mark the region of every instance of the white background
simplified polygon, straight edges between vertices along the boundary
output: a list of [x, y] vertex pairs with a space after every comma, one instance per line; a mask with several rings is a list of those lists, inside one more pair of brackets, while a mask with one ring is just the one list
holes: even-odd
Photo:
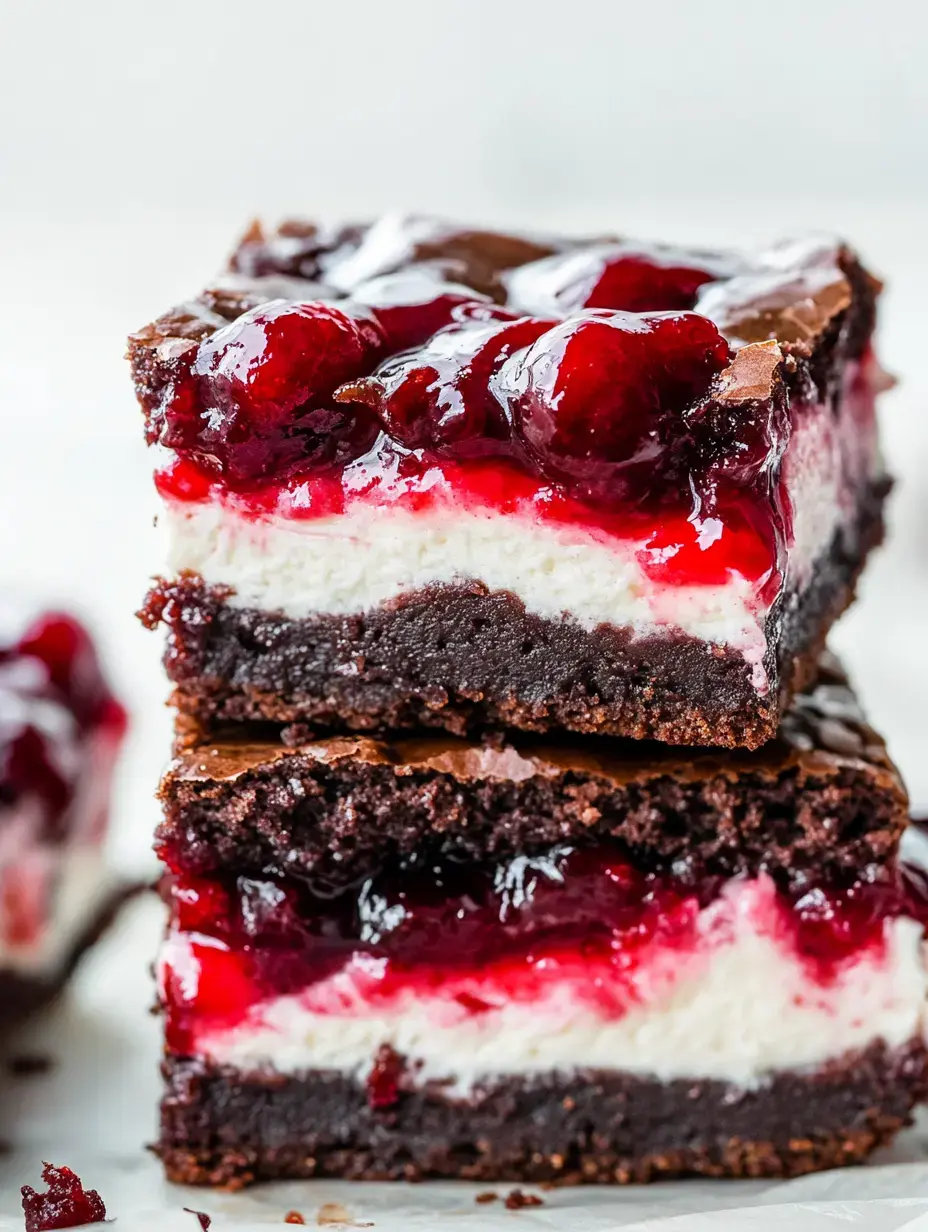
[[0, 1], [0, 579], [80, 604], [91, 614], [136, 721], [118, 815], [122, 853], [144, 853], [155, 817], [151, 794], [169, 739], [156, 644], [132, 619], [156, 560], [149, 469], [122, 354], [125, 334], [202, 284], [251, 215], [296, 212], [365, 217], [388, 208], [433, 210], [464, 219], [571, 229], [602, 228], [684, 240], [749, 241], [799, 227], [833, 228], [848, 235], [888, 280], [882, 353], [903, 384], [885, 400], [885, 441], [892, 468], [902, 481], [892, 507], [894, 539], [868, 573], [861, 603], [836, 635], [922, 806], [928, 807], [928, 759], [923, 752], [928, 692], [926, 517], [928, 510], [928, 376], [925, 372], [928, 202], [928, 7], [899, 0], [782, 0], [777, 4], [717, 0], [621, 3], [604, 0], [326, 0], [124, 0]]

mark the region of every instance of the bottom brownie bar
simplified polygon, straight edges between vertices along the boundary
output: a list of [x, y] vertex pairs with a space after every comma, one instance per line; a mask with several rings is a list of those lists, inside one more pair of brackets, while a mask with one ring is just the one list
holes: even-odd
[[372, 1109], [368, 1087], [337, 1072], [307, 1071], [285, 1075], [241, 1072], [196, 1060], [168, 1058], [163, 1066], [168, 1089], [163, 1104], [159, 1152], [171, 1181], [238, 1187], [256, 1180], [324, 1176], [370, 1179], [449, 1177], [482, 1181], [637, 1182], [687, 1174], [741, 1177], [786, 1177], [857, 1162], [910, 1121], [913, 1106], [928, 1090], [928, 1052], [922, 1039], [894, 1049], [878, 1043], [810, 1072], [782, 1072], [754, 1090], [715, 1080], [659, 1080], [616, 1071], [514, 1077], [475, 1090], [462, 1102], [434, 1087], [408, 1092], [389, 1110]]
[[234, 1185], [261, 1178], [330, 1175], [384, 1177], [455, 1176], [479, 1179], [627, 1181], [663, 1174], [788, 1175], [860, 1159], [899, 1128], [928, 1089], [925, 1031], [928, 982], [923, 948], [928, 909], [925, 863], [874, 866], [795, 884], [764, 874], [728, 878], [634, 865], [619, 845], [606, 841], [584, 849], [565, 844], [488, 863], [457, 861], [402, 862], [336, 892], [329, 883], [260, 873], [203, 877], [178, 870], [165, 880], [172, 916], [157, 968], [165, 1023], [167, 1081], [160, 1151], [172, 1179]]

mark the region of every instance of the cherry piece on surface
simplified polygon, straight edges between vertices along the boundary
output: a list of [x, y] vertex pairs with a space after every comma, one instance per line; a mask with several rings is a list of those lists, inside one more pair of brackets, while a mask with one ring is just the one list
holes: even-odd
[[22, 1204], [25, 1217], [25, 1232], [49, 1232], [49, 1230], [71, 1228], [91, 1224], [106, 1219], [106, 1210], [103, 1202], [96, 1190], [85, 1190], [79, 1177], [68, 1167], [56, 1167], [46, 1162], [43, 1166], [42, 1179], [47, 1188], [46, 1192], [39, 1193], [27, 1184], [21, 1188]]

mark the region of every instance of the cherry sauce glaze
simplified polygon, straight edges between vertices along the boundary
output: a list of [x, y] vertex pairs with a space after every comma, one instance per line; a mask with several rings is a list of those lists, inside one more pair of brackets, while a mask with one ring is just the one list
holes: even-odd
[[106, 684], [91, 638], [85, 628], [71, 616], [53, 612], [21, 618], [18, 612], [3, 610], [0, 625], [0, 811], [25, 800], [40, 809], [45, 838], [62, 838], [60, 830], [88, 757], [88, 740], [99, 732], [117, 741], [125, 730], [127, 715]]
[[[184, 940], [183, 959], [172, 965], [170, 941], [162, 984], [168, 1017], [168, 1046], [181, 1053], [191, 1049], [197, 1029], [235, 1025], [263, 998], [299, 992], [349, 967], [372, 1001], [388, 1001], [400, 993], [465, 984], [471, 976], [503, 998], [535, 995], [547, 978], [579, 977], [604, 1014], [620, 1014], [635, 997], [630, 985], [640, 964], [652, 961], [655, 948], [684, 956], [698, 945], [697, 916], [733, 883], [695, 869], [646, 872], [632, 865], [616, 845], [581, 848], [559, 845], [539, 855], [521, 855], [496, 864], [446, 861], [419, 867], [414, 858], [335, 894], [323, 885], [276, 877], [202, 878], [175, 872], [164, 883], [172, 910], [171, 934]], [[800, 955], [811, 979], [827, 987], [846, 961], [883, 945], [886, 921], [902, 914], [928, 924], [928, 880], [920, 868], [903, 864], [896, 871], [865, 869], [857, 879], [777, 889], [768, 881], [754, 921]], [[489, 1009], [476, 990], [455, 992], [462, 1012], [478, 1014]]]
[[[157, 481], [168, 500], [233, 498], [239, 511], [311, 517], [340, 513], [351, 500], [404, 504], [416, 511], [452, 493], [456, 501], [508, 511], [526, 507], [539, 516], [646, 542], [645, 560], [670, 580], [717, 582], [732, 568], [755, 580], [775, 572], [790, 536], [790, 508], [778, 474], [790, 427], [789, 397], [781, 381], [735, 403], [723, 397], [724, 375], [740, 346], [737, 304], [776, 295], [811, 273], [810, 288], [841, 277], [837, 248], [811, 245], [749, 258], [608, 240], [578, 243], [459, 231], [415, 217], [329, 231], [306, 226], [248, 235], [233, 259], [233, 272], [206, 293], [159, 351], [155, 371], [138, 384], [150, 440], [173, 452]], [[801, 396], [820, 401], [827, 393], [810, 385]]]

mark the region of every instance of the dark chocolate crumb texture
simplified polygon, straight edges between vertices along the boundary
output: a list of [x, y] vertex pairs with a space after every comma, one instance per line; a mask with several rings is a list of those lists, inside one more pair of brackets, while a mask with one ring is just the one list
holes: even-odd
[[[291, 744], [232, 731], [224, 741], [189, 748], [171, 764], [160, 788], [164, 812], [157, 836], [158, 851], [170, 866], [194, 873], [289, 873], [344, 885], [415, 853], [422, 859], [500, 860], [562, 841], [587, 844], [616, 839], [634, 859], [668, 867], [689, 862], [719, 876], [775, 870], [797, 880], [816, 870], [853, 870], [891, 858], [907, 821], [907, 796], [880, 737], [867, 723], [838, 662], [826, 654], [813, 684], [793, 700], [776, 739], [757, 751], [682, 750], [655, 743], [589, 737], [550, 744], [531, 737], [489, 737], [474, 743], [446, 736], [423, 736], [387, 742], [361, 736]], [[291, 728], [282, 734], [299, 740], [300, 732]]]
[[866, 555], [880, 539], [886, 482], [877, 448], [874, 406], [885, 379], [871, 349], [878, 286], [846, 245], [827, 238], [793, 240], [748, 253], [708, 253], [614, 239], [537, 239], [458, 229], [427, 218], [386, 218], [371, 226], [326, 230], [302, 222], [248, 232], [225, 273], [203, 295], [132, 336], [129, 353], [149, 441], [162, 446], [156, 479], [164, 501], [170, 572], [145, 603], [143, 619], [169, 628], [168, 666], [178, 707], [208, 730], [228, 721], [304, 722], [339, 731], [438, 727], [462, 735], [489, 724], [537, 731], [570, 730], [688, 744], [755, 747], [772, 736], [791, 694], [809, 680], [829, 626], [849, 602]]
[[859, 1163], [911, 1121], [913, 1105], [928, 1092], [928, 1059], [921, 1041], [893, 1050], [877, 1045], [810, 1073], [784, 1073], [752, 1091], [717, 1081], [660, 1081], [614, 1072], [579, 1072], [500, 1081], [458, 1101], [440, 1089], [409, 1089], [387, 1108], [372, 1108], [363, 1087], [336, 1072], [306, 1072], [286, 1077], [244, 1073], [191, 1060], [167, 1059], [158, 1152], [172, 1182], [237, 1188], [259, 1180], [332, 1176], [362, 1179], [457, 1178], [483, 1182], [628, 1183], [692, 1174], [714, 1177], [792, 1177], [816, 1170]]

